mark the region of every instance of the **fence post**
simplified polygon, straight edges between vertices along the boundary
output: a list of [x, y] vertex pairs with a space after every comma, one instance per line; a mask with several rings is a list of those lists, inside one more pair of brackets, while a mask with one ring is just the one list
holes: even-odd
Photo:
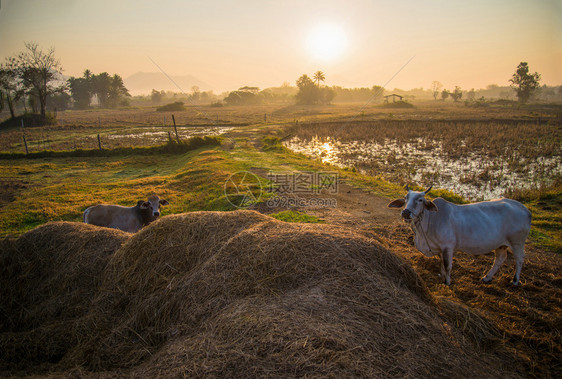
[[176, 137], [176, 139], [179, 145], [180, 142], [177, 129], [176, 124], [175, 118], [173, 114], [172, 113], [172, 117], [175, 131]]
[[168, 132], [169, 142], [172, 142], [171, 132], [169, 130]]
[[28, 147], [25, 136], [25, 134], [23, 134], [23, 141], [25, 146], [26, 154], [29, 154]]
[[26, 154], [29, 154], [27, 142], [25, 137], [24, 124], [23, 116], [21, 120], [22, 135], [25, 148]]
[[102, 150], [101, 141], [100, 134], [97, 135], [98, 142], [98, 146], [100, 151]]

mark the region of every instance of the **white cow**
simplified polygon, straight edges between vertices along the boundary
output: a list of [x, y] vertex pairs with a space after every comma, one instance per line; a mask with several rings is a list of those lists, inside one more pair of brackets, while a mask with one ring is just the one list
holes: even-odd
[[404, 220], [410, 223], [415, 232], [415, 247], [428, 257], [439, 253], [441, 257], [441, 272], [446, 285], [450, 285], [453, 253], [460, 251], [475, 255], [483, 255], [495, 249], [495, 263], [482, 281], [486, 283], [490, 282], [507, 257], [507, 249], [510, 248], [516, 259], [516, 269], [512, 284], [518, 285], [524, 258], [524, 245], [530, 230], [531, 222], [531, 213], [525, 206], [515, 200], [505, 199], [500, 199], [464, 205], [456, 205], [441, 198], [430, 201], [425, 198], [431, 187], [423, 192], [412, 191], [406, 186], [408, 192], [405, 198], [397, 199], [388, 204], [388, 208], [405, 208], [401, 213]]
[[110, 205], [102, 204], [93, 206], [86, 209], [83, 214], [83, 221], [89, 224], [119, 229], [127, 232], [134, 233], [141, 229], [158, 218], [160, 214], [160, 205], [169, 205], [168, 201], [161, 199], [156, 195], [152, 195], [145, 201], [139, 200], [136, 206], [132, 207], [125, 207], [117, 205]]

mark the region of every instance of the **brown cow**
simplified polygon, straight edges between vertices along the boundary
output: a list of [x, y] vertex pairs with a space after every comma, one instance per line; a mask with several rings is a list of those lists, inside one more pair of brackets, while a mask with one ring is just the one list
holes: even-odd
[[127, 207], [116, 205], [110, 205], [102, 204], [89, 207], [84, 212], [83, 217], [83, 221], [89, 224], [118, 229], [122, 230], [126, 232], [134, 233], [138, 231], [143, 227], [156, 220], [160, 214], [160, 205], [169, 205], [168, 201], [161, 199], [156, 195], [153, 195], [148, 198], [148, 201], [138, 201], [136, 206], [132, 207]]

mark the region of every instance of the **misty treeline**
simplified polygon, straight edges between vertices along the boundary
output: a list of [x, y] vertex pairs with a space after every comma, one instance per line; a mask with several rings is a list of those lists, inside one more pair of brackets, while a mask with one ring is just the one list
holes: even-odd
[[443, 85], [438, 81], [432, 81], [431, 90], [434, 100], [440, 99], [444, 101], [450, 97], [455, 103], [462, 99], [464, 93], [467, 102], [483, 102], [487, 98], [498, 98], [512, 101], [515, 97], [521, 103], [525, 103], [530, 100], [547, 101], [562, 101], [562, 86], [557, 86], [551, 87], [544, 85], [540, 86], [541, 75], [536, 72], [531, 73], [527, 62], [520, 62], [510, 80], [508, 81], [512, 84], [508, 87], [500, 87], [494, 84], [490, 85], [484, 90], [476, 90], [473, 88], [468, 91], [463, 91], [459, 86], [455, 86], [454, 90], [442, 89]]
[[536, 73], [530, 73], [527, 62], [521, 62], [510, 80], [511, 86], [500, 86], [496, 84], [490, 84], [484, 89], [477, 89], [463, 90], [459, 85], [447, 90], [439, 81], [434, 81], [428, 89], [421, 87], [406, 91], [396, 88], [392, 90], [386, 90], [382, 87], [376, 85], [369, 88], [348, 88], [322, 85], [326, 77], [322, 71], [317, 71], [311, 77], [305, 74], [298, 78], [294, 88], [285, 82], [282, 87], [273, 87], [260, 91], [258, 87], [245, 86], [231, 92], [224, 98], [224, 102], [229, 105], [250, 105], [271, 102], [295, 102], [300, 105], [328, 104], [334, 101], [339, 102], [370, 102], [375, 104], [382, 102], [384, 95], [395, 94], [402, 96], [406, 100], [427, 100], [432, 99], [442, 101], [450, 99], [454, 102], [464, 101], [466, 105], [483, 105], [489, 100], [505, 100], [518, 101], [524, 103], [530, 100], [549, 102], [555, 102], [562, 101], [562, 86], [539, 86], [540, 75]]
[[70, 93], [74, 102], [73, 107], [77, 109], [83, 109], [88, 108], [93, 104], [97, 103], [101, 108], [114, 108], [120, 106], [130, 106], [128, 98], [131, 97], [127, 89], [124, 85], [123, 80], [118, 74], [111, 75], [106, 72], [98, 74], [93, 74], [90, 70], [86, 69], [80, 78], [70, 77], [67, 82]]
[[0, 65], [0, 112], [6, 106], [10, 113], [11, 118], [15, 120], [17, 112], [23, 110], [25, 114], [39, 114], [42, 123], [48, 122], [47, 110], [64, 110], [71, 107], [79, 109], [87, 108], [94, 104], [108, 108], [128, 105], [127, 98], [131, 96], [123, 84], [123, 80], [118, 74], [110, 75], [105, 72], [95, 75], [90, 70], [85, 71], [83, 77], [78, 78], [72, 77], [66, 81], [62, 74], [63, 70], [60, 60], [56, 58], [54, 48], [50, 48], [45, 52], [36, 42], [27, 42], [23, 44], [25, 49], [15, 56], [7, 57], [4, 63]]
[[190, 93], [179, 93], [177, 92], [152, 89], [150, 96], [139, 96], [135, 97], [137, 102], [143, 102], [152, 105], [160, 105], [164, 103], [175, 102], [181, 102], [194, 105], [203, 104], [209, 104], [212, 102], [222, 99], [211, 91], [201, 91], [198, 86], [193, 86]]
[[467, 104], [482, 104], [491, 99], [517, 100], [523, 103], [531, 100], [547, 102], [562, 102], [562, 86], [540, 86], [540, 74], [530, 72], [527, 62], [520, 62], [510, 80], [511, 86], [488, 85], [485, 89], [473, 89], [467, 90], [457, 86], [448, 90], [438, 81], [434, 81], [428, 89], [416, 88], [407, 91], [399, 89], [388, 90], [376, 85], [369, 88], [349, 88], [325, 85], [326, 75], [321, 71], [317, 71], [311, 76], [304, 74], [297, 79], [294, 87], [285, 82], [282, 86], [263, 89], [253, 86], [243, 86], [236, 90], [217, 95], [210, 91], [201, 91], [195, 85], [189, 94], [154, 90], [150, 95], [131, 97], [121, 77], [117, 74], [110, 75], [107, 71], [95, 74], [89, 70], [85, 70], [82, 77], [72, 77], [65, 79], [62, 74], [63, 70], [60, 61], [55, 57], [54, 47], [45, 51], [33, 42], [25, 42], [23, 51], [14, 56], [7, 57], [4, 63], [0, 64], [0, 112], [7, 107], [12, 119], [16, 118], [16, 113], [22, 110], [26, 113], [39, 114], [41, 121], [45, 124], [47, 117], [47, 110], [64, 110], [68, 108], [83, 109], [91, 107], [110, 108], [129, 106], [158, 105], [183, 102], [187, 104], [219, 106], [228, 105], [251, 105], [267, 103], [295, 103], [303, 105], [320, 104], [328, 104], [332, 102], [362, 102], [381, 103], [384, 95], [395, 94], [402, 96], [407, 100], [463, 101]]
[[[287, 104], [296, 103], [299, 90], [298, 86], [292, 86], [286, 82], [280, 86], [263, 89], [253, 86], [243, 86], [234, 91], [216, 94], [212, 91], [199, 92], [198, 90], [193, 90], [189, 93], [182, 93], [170, 91], [164, 91], [152, 90], [151, 95], [135, 96], [131, 99], [131, 104], [141, 106], [169, 104], [169, 103], [182, 102], [187, 105], [210, 105], [214, 106], [235, 105], [252, 105], [278, 103]], [[346, 88], [339, 86], [325, 87], [335, 94], [332, 101], [343, 102], [365, 102], [372, 99], [376, 102], [382, 102], [383, 89], [377, 85], [370, 88]], [[322, 101], [313, 101], [310, 103], [322, 103]], [[328, 97], [323, 97], [324, 101]]]

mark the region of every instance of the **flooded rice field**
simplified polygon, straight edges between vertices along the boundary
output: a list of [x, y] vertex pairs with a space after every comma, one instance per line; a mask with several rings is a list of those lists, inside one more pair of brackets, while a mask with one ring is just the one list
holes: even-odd
[[[162, 144], [166, 142], [169, 138], [176, 139], [175, 130], [168, 128], [162, 129], [164, 128], [144, 128], [141, 130], [130, 130], [126, 133], [120, 132], [109, 133], [104, 136], [115, 143], [122, 143], [126, 141], [134, 143], [138, 146], [144, 146]], [[211, 126], [196, 127], [193, 126], [189, 127], [177, 127], [178, 137], [181, 139], [187, 139], [196, 136], [216, 136], [222, 134], [233, 128], [226, 126]], [[138, 145], [138, 143], [144, 144], [146, 145]]]
[[54, 127], [18, 129], [9, 132], [3, 133], [0, 142], [0, 152], [25, 152], [22, 136], [25, 134], [27, 144], [30, 152], [36, 151], [49, 150], [97, 149], [99, 133], [102, 147], [108, 149], [124, 147], [142, 147], [165, 144], [171, 137], [174, 141], [178, 138], [184, 140], [196, 136], [213, 136], [220, 135], [230, 130], [233, 126], [218, 126], [185, 126], [177, 127], [177, 138], [173, 127], [119, 127], [105, 128], [101, 130], [89, 127], [84, 128], [74, 127]]
[[292, 130], [293, 137], [283, 143], [292, 150], [337, 166], [352, 168], [367, 175], [380, 176], [393, 182], [426, 185], [432, 184], [436, 187], [451, 190], [473, 201], [501, 197], [506, 191], [524, 188], [534, 188], [549, 184], [562, 176], [562, 163], [559, 126], [545, 125], [499, 125], [495, 123], [470, 123], [465, 125], [440, 123], [441, 133], [432, 125], [393, 122], [367, 125], [346, 125], [344, 129], [333, 124], [325, 125], [303, 125]]

